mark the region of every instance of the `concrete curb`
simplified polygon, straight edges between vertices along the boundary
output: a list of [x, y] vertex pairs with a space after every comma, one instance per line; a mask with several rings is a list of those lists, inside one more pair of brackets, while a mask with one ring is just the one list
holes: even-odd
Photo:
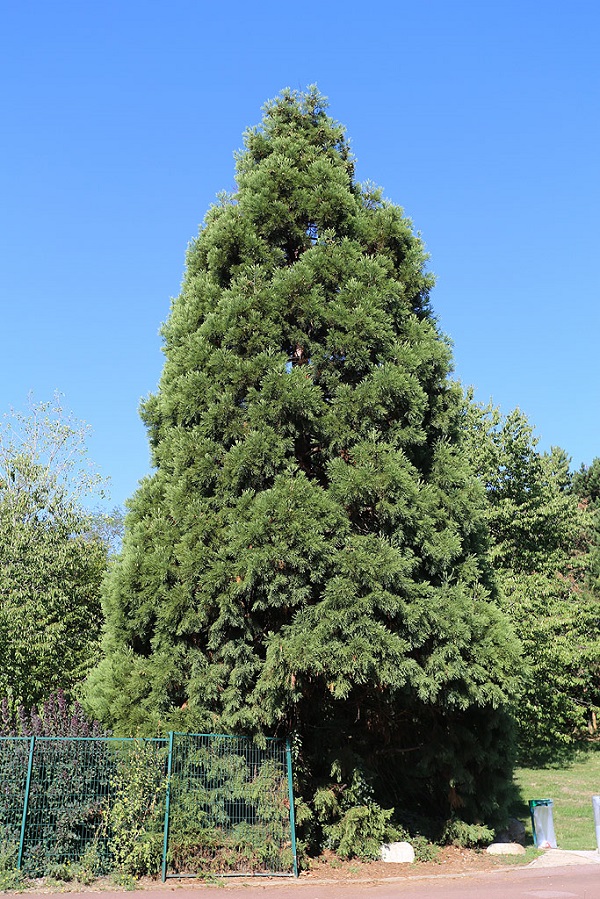
[[542, 855], [535, 859], [526, 866], [528, 868], [537, 868], [560, 867], [576, 865], [596, 865], [600, 864], [600, 853], [596, 850], [572, 850], [548, 849], [543, 851]]

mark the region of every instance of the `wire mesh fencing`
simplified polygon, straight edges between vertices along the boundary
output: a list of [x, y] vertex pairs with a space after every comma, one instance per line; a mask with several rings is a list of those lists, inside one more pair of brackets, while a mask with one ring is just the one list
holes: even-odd
[[6, 853], [12, 847], [15, 853], [18, 849], [21, 832], [26, 790], [28, 763], [30, 751], [30, 740], [26, 738], [0, 738], [0, 835]]
[[54, 873], [62, 865], [88, 865], [98, 874], [116, 870], [133, 874], [161, 871], [163, 879], [179, 876], [249, 874], [297, 875], [290, 748], [281, 740], [267, 740], [263, 747], [244, 737], [171, 733], [168, 738], [132, 739], [89, 737], [0, 737], [0, 838], [5, 850], [13, 849], [17, 867], [32, 878]]
[[294, 871], [295, 846], [290, 813], [294, 809], [289, 787], [286, 746], [280, 741], [270, 739], [264, 748], [240, 737], [176, 734], [174, 740], [169, 797], [168, 857], [171, 877], [201, 873], [257, 873], [284, 874]]

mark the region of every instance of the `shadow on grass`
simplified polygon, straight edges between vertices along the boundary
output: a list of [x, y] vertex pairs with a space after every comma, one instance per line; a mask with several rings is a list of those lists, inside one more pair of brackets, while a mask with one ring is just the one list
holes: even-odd
[[600, 740], [597, 736], [593, 738], [582, 738], [567, 744], [562, 743], [550, 744], [530, 749], [520, 751], [518, 755], [517, 766], [522, 768], [539, 769], [563, 769], [569, 767], [586, 755], [600, 752]]

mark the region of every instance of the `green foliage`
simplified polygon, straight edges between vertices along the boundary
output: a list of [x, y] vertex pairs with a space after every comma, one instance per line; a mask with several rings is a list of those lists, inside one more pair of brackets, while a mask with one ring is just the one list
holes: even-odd
[[208, 737], [189, 735], [177, 738], [176, 760], [171, 783], [171, 811], [169, 833], [169, 858], [171, 869], [179, 873], [278, 872], [291, 870], [293, 861], [291, 852], [288, 787], [282, 744], [270, 740], [260, 752], [251, 741], [216, 736]]
[[62, 883], [76, 882], [83, 885], [90, 885], [97, 879], [98, 875], [105, 872], [105, 864], [99, 855], [95, 847], [89, 846], [79, 862], [73, 862], [69, 861], [51, 864], [45, 869], [45, 888], [49, 887], [48, 881]]
[[90, 843], [86, 848], [80, 857], [78, 862], [72, 863], [65, 865], [67, 875], [78, 883], [84, 885], [90, 885], [101, 875], [106, 872], [106, 859], [94, 843]]
[[28, 829], [25, 835], [23, 866], [25, 873], [32, 877], [41, 877], [63, 866], [77, 864], [90, 844], [98, 848], [106, 870], [108, 863], [105, 841], [100, 838], [104, 819], [102, 798], [108, 787], [108, 770], [101, 760], [97, 760], [97, 767], [90, 765], [83, 752], [74, 752], [70, 741], [37, 741], [33, 764], [31, 789], [28, 808]]
[[[588, 717], [600, 704], [598, 677], [600, 670], [600, 598], [590, 588], [595, 559], [589, 548], [593, 543], [593, 518], [570, 484], [569, 459], [563, 451], [554, 447], [550, 453], [539, 453], [533, 429], [519, 409], [503, 418], [496, 408], [476, 405], [469, 394], [465, 410], [466, 440], [473, 467], [486, 489], [488, 523], [493, 543], [491, 553], [501, 590], [501, 604], [511, 620], [524, 648], [519, 691], [515, 694], [514, 714], [519, 726], [519, 749], [521, 758], [540, 764], [569, 750], [582, 733]], [[588, 478], [585, 469], [574, 478], [577, 490], [594, 492], [594, 471]]]
[[328, 843], [337, 853], [342, 858], [351, 858], [356, 857], [362, 860], [378, 859], [380, 857], [381, 843], [386, 842], [389, 829], [389, 823], [393, 810], [383, 810], [376, 803], [364, 806], [355, 806], [347, 810], [339, 822], [328, 828]]
[[22, 872], [17, 869], [18, 851], [18, 842], [11, 833], [5, 826], [0, 825], [0, 891], [4, 892], [15, 891], [23, 891], [28, 885], [27, 881], [24, 877]]
[[[269, 741], [263, 748], [244, 738], [175, 734], [170, 782], [167, 778], [168, 741], [164, 739], [121, 740], [77, 733], [76, 738], [45, 736], [38, 733], [34, 742], [25, 737], [7, 737], [0, 739], [0, 829], [5, 846], [18, 846], [25, 798], [25, 780], [32, 744], [33, 751], [23, 859], [24, 869], [29, 876], [85, 882], [110, 871], [116, 873], [124, 885], [144, 874], [156, 874], [161, 868], [167, 788], [170, 783], [168, 865], [175, 873], [286, 872], [292, 870], [289, 800], [284, 748], [281, 741]], [[38, 726], [47, 723], [37, 716]]]
[[600, 598], [600, 458], [595, 458], [589, 467], [582, 465], [579, 471], [573, 475], [572, 484], [572, 492], [578, 501], [584, 522], [581, 551], [587, 551], [588, 566], [587, 573], [587, 581], [589, 588], [597, 598]]
[[65, 413], [57, 396], [53, 403], [31, 404], [26, 413], [11, 412], [0, 424], [0, 695], [7, 696], [15, 707], [22, 703], [27, 709], [46, 700], [50, 693], [61, 688], [71, 695], [96, 658], [101, 621], [100, 586], [107, 562], [107, 545], [97, 533], [98, 518], [86, 511], [81, 502], [97, 493], [102, 484], [89, 466], [85, 454], [86, 427]]
[[21, 707], [18, 716], [10, 712], [7, 700], [3, 700], [0, 721], [0, 778], [2, 785], [0, 807], [0, 826], [5, 834], [18, 844], [25, 797], [25, 788], [32, 736], [36, 738], [31, 771], [32, 775], [24, 847], [24, 869], [29, 876], [51, 875], [56, 879], [66, 879], [63, 874], [75, 879], [88, 876], [84, 861], [89, 852], [99, 853], [93, 842], [102, 822], [102, 800], [108, 784], [108, 771], [115, 759], [107, 758], [106, 741], [98, 741], [96, 753], [91, 741], [77, 739], [69, 742], [65, 737], [87, 738], [100, 735], [97, 723], [87, 721], [78, 703], [68, 704], [61, 692], [56, 696], [51, 695], [39, 713], [35, 709], [28, 713]]
[[465, 431], [466, 443], [474, 469], [485, 487], [488, 504], [487, 518], [492, 538], [492, 558], [497, 569], [510, 569], [519, 573], [542, 572], [552, 574], [563, 564], [578, 536], [580, 525], [577, 506], [569, 490], [570, 477], [568, 456], [557, 447], [549, 453], [539, 453], [537, 449], [538, 439], [524, 414], [518, 408], [505, 417], [493, 406], [481, 406], [473, 402], [472, 395], [468, 393], [465, 414]]
[[113, 867], [123, 880], [123, 886], [128, 878], [157, 874], [161, 866], [163, 846], [163, 834], [166, 781], [164, 764], [157, 764], [155, 744], [135, 740], [113, 775], [106, 824]]
[[4, 870], [0, 868], [0, 891], [5, 892], [24, 892], [27, 888], [29, 884], [20, 871], [16, 869], [12, 869]]
[[438, 846], [431, 842], [425, 837], [419, 834], [411, 836], [407, 834], [404, 838], [411, 843], [415, 854], [415, 861], [420, 862], [424, 862], [437, 861], [439, 856], [440, 851]]
[[573, 493], [597, 507], [600, 503], [600, 457], [596, 457], [589, 466], [582, 464], [578, 472], [573, 475], [572, 482]]
[[129, 503], [122, 557], [111, 569], [104, 596], [104, 657], [88, 679], [87, 702], [93, 713], [122, 733], [166, 728], [252, 734], [297, 733], [298, 792], [309, 807], [318, 790], [331, 786], [332, 763], [350, 748], [354, 761], [335, 791], [345, 793], [355, 770], [370, 770], [374, 804], [343, 805], [343, 816], [356, 833], [381, 829], [381, 806], [413, 802], [447, 816], [457, 801], [466, 815], [499, 814], [511, 764], [510, 734], [503, 725], [519, 651], [498, 604], [488, 559], [482, 490], [472, 476], [461, 443], [462, 393], [449, 379], [452, 357], [428, 304], [433, 279], [425, 270], [426, 254], [408, 219], [375, 188], [355, 183], [352, 156], [342, 127], [326, 115], [324, 98], [312, 87], [305, 95], [288, 90], [266, 107], [263, 123], [245, 134], [245, 150], [237, 156], [237, 191], [213, 206], [189, 252], [182, 290], [163, 329], [166, 361], [158, 392], [142, 406], [155, 468]]
[[494, 839], [494, 830], [484, 825], [476, 824], [468, 824], [459, 819], [453, 818], [446, 823], [442, 836], [442, 842], [444, 843], [463, 848], [479, 848], [490, 844]]
[[374, 800], [374, 791], [361, 770], [356, 767], [352, 772], [351, 783], [343, 784], [343, 763], [336, 761], [332, 767], [331, 775], [334, 785], [316, 790], [313, 801], [316, 819], [322, 830], [325, 846], [332, 849], [342, 858], [359, 858], [363, 860], [376, 859], [380, 857], [381, 843], [393, 841], [398, 835], [390, 823], [394, 809], [382, 809]]

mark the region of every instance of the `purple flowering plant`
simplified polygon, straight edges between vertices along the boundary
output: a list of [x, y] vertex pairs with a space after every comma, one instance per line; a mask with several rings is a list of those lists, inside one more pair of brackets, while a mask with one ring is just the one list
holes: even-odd
[[98, 722], [88, 718], [81, 705], [77, 701], [69, 704], [63, 691], [59, 690], [51, 695], [39, 710], [35, 705], [29, 711], [21, 704], [15, 711], [7, 697], [3, 697], [0, 707], [0, 736], [11, 737], [19, 736], [24, 737], [38, 736], [49, 737], [98, 737], [107, 735]]

